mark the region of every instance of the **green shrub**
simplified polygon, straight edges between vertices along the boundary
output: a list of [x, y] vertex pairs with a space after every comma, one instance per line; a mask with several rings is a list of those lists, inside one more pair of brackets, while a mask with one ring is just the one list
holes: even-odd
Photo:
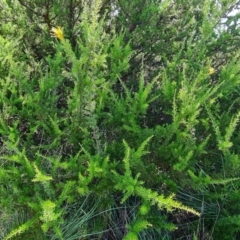
[[[1, 27], [0, 74], [0, 127], [1, 160], [0, 179], [0, 214], [4, 216], [6, 227], [1, 237], [5, 239], [32, 238], [37, 235], [39, 239], [137, 239], [175, 239], [190, 236], [194, 239], [235, 239], [239, 233], [239, 208], [238, 203], [239, 177], [239, 124], [239, 47], [233, 51], [229, 45], [224, 49], [225, 42], [229, 40], [229, 34], [234, 37], [239, 35], [226, 30], [216, 31], [222, 15], [234, 6], [233, 0], [219, 6], [213, 1], [205, 1], [201, 7], [195, 2], [187, 9], [188, 1], [170, 2], [147, 1], [142, 5], [142, 1], [110, 3], [101, 0], [85, 3], [78, 1], [68, 1], [69, 7], [65, 13], [59, 1], [50, 1], [41, 8], [42, 1], [13, 1], [3, 2], [4, 10], [1, 19], [13, 17], [8, 26]], [[32, 20], [28, 30], [24, 29], [24, 22]], [[19, 14], [19, 24], [14, 21], [14, 13]], [[18, 39], [14, 36], [20, 27]], [[50, 29], [56, 38], [50, 37]], [[170, 12], [175, 20], [171, 23]], [[166, 24], [159, 29], [160, 22]], [[151, 43], [149, 36], [157, 43]], [[222, 228], [228, 224], [227, 230]]]

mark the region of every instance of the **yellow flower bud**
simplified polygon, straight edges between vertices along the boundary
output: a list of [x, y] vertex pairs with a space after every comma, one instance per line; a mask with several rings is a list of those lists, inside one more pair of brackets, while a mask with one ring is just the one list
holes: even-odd
[[53, 27], [51, 30], [52, 36], [57, 38], [61, 40], [63, 40], [64, 39], [63, 32], [62, 28], [59, 26], [57, 28]]
[[209, 75], [213, 74], [215, 71], [215, 69], [211, 67], [209, 67], [208, 71]]

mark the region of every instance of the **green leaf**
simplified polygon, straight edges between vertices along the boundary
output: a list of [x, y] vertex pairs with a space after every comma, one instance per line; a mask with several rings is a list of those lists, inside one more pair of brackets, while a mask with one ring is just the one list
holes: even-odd
[[34, 179], [32, 179], [32, 182], [43, 182], [52, 180], [54, 179], [50, 176], [45, 175], [40, 171], [35, 163], [34, 162], [34, 167], [36, 174]]

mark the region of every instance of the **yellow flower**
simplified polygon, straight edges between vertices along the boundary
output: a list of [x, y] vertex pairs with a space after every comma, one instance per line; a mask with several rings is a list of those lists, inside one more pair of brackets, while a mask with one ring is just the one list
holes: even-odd
[[59, 26], [57, 28], [53, 27], [51, 30], [52, 36], [57, 38], [61, 40], [63, 40], [64, 39], [63, 32], [62, 28]]
[[209, 67], [208, 71], [209, 75], [213, 74], [215, 71], [215, 69], [211, 67]]

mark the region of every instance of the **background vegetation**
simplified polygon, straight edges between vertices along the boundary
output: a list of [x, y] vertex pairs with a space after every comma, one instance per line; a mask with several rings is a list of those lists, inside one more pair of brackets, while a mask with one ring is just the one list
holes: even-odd
[[0, 5], [0, 45], [0, 164], [0, 239], [62, 239], [66, 240], [83, 239], [123, 239], [127, 240], [172, 239], [240, 239], [240, 163], [239, 132], [240, 78], [239, 9], [240, 1], [230, 0], [190, 0], [137, 0], [133, 1], [121, 0], [33, 0], [1, 0]]

